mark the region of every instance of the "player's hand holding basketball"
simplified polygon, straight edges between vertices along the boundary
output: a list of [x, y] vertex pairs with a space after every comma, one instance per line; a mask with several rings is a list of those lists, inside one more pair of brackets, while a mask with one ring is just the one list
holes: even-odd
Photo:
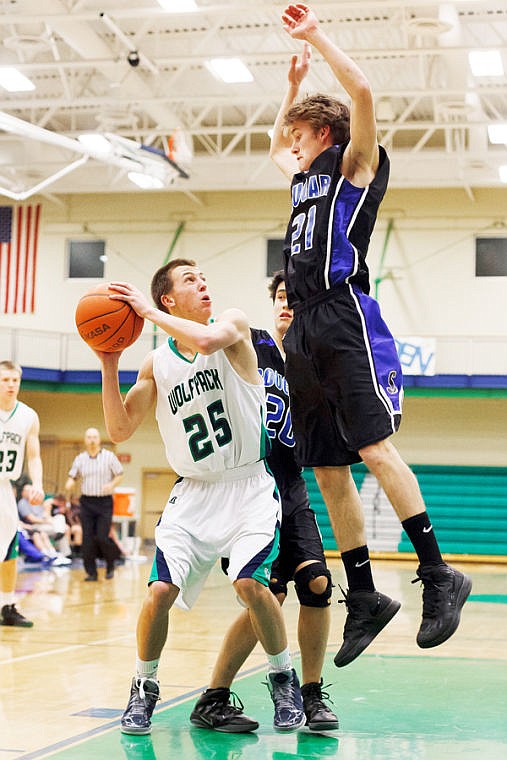
[[130, 283], [118, 281], [109, 282], [109, 289], [118, 295], [111, 297], [126, 301], [135, 311], [141, 317], [149, 319], [153, 313], [154, 308], [145, 295], [137, 288]]
[[103, 283], [91, 289], [80, 298], [76, 308], [75, 320], [78, 331], [82, 339], [95, 351], [116, 353], [122, 351], [136, 341], [143, 328], [144, 320], [131, 305], [126, 297], [117, 298], [117, 290], [112, 290], [107, 283]]

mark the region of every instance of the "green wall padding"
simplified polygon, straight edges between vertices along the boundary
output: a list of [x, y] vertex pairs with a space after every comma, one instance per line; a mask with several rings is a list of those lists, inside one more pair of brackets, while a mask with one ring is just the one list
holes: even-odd
[[[466, 554], [507, 555], [507, 467], [478, 467], [427, 465], [412, 465], [411, 469], [416, 474], [442, 553]], [[304, 473], [312, 506], [316, 514], [326, 550], [336, 550], [337, 546], [331, 528], [328, 515], [312, 470], [308, 469]], [[367, 471], [363, 464], [352, 466], [352, 474], [359, 490]], [[413, 547], [403, 530], [397, 550], [402, 553], [413, 553]]]

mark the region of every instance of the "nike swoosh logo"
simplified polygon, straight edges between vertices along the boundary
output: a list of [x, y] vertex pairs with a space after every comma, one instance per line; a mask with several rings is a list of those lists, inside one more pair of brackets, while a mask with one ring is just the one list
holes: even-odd
[[369, 563], [371, 561], [368, 559], [360, 563], [356, 562], [355, 565], [356, 568], [359, 568]]
[[429, 527], [423, 527], [423, 533], [428, 533], [432, 531], [433, 527], [431, 524]]

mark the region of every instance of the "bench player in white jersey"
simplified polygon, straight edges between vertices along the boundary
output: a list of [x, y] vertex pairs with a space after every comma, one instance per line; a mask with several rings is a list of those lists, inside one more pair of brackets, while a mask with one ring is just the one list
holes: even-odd
[[[229, 577], [239, 598], [248, 607], [256, 632], [268, 656], [268, 684], [275, 707], [274, 727], [279, 730], [294, 730], [305, 722], [299, 681], [292, 665], [280, 606], [269, 590], [270, 566], [278, 551], [280, 508], [274, 481], [264, 462], [268, 440], [264, 425], [265, 397], [245, 315], [235, 308], [225, 312], [215, 321], [211, 321], [212, 303], [204, 276], [193, 260], [175, 259], [154, 273], [151, 290], [156, 309], [138, 289], [127, 283], [113, 283], [109, 285], [141, 315], [169, 334], [168, 341], [150, 353], [143, 362], [136, 382], [123, 400], [119, 391], [118, 370], [119, 353], [96, 352], [102, 363], [102, 394], [106, 425], [112, 441], [121, 443], [132, 435], [153, 404], [169, 464], [181, 476], [175, 484], [155, 532], [156, 550], [147, 595], [138, 620], [136, 674], [133, 680], [129, 702], [120, 723], [124, 734], [148, 734], [151, 729], [151, 716], [160, 692], [156, 673], [168, 630], [169, 610], [176, 601], [189, 610], [218, 558], [229, 558]], [[223, 693], [222, 706], [229, 732], [247, 732], [259, 726], [231, 701], [229, 689]]]
[[[344, 642], [334, 660], [339, 668], [354, 660], [398, 611], [400, 604], [377, 591], [373, 583], [360, 500], [350, 473], [350, 465], [362, 460], [382, 485], [419, 557], [418, 576], [423, 585], [423, 615], [416, 641], [421, 648], [433, 647], [446, 641], [458, 627], [461, 610], [471, 589], [471, 579], [444, 563], [416, 478], [388, 439], [399, 427], [403, 394], [402, 374], [393, 337], [382, 319], [377, 301], [370, 296], [366, 255], [378, 210], [387, 186], [390, 165], [385, 150], [378, 145], [372, 90], [361, 69], [325, 34], [311, 8], [301, 3], [289, 5], [282, 16], [283, 27], [291, 37], [304, 43], [301, 59], [293, 55], [288, 76], [288, 89], [276, 118], [270, 156], [291, 182], [292, 211], [284, 244], [285, 276], [289, 306], [294, 309], [294, 319], [283, 341], [298, 464], [313, 467], [342, 556], [349, 586], [345, 599], [348, 612], [344, 630]], [[316, 93], [296, 103], [300, 86], [310, 65], [310, 45], [318, 51], [352, 101], [350, 108], [332, 96]]]
[[39, 430], [39, 419], [36, 412], [18, 399], [22, 371], [19, 365], [8, 360], [0, 361], [0, 624], [6, 626], [30, 627], [34, 624], [25, 618], [15, 607], [15, 589], [17, 576], [18, 532], [19, 519], [16, 500], [11, 483], [19, 478], [23, 471], [23, 464], [26, 455], [28, 473], [33, 483], [27, 487], [29, 499], [32, 504], [41, 504], [45, 498], [42, 483], [42, 463], [40, 455]]

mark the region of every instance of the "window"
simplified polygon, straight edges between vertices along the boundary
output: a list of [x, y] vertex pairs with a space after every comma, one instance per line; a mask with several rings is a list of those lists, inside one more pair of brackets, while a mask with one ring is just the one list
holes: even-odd
[[105, 249], [105, 240], [86, 240], [82, 241], [74, 240], [67, 241], [68, 247], [68, 277], [72, 279], [75, 278], [81, 278], [102, 279], [104, 275]]
[[270, 277], [277, 271], [284, 268], [283, 255], [283, 239], [267, 239], [267, 246], [266, 269], [266, 276]]
[[475, 273], [477, 277], [490, 277], [507, 276], [507, 237], [500, 238], [498, 237], [476, 237], [476, 262]]

